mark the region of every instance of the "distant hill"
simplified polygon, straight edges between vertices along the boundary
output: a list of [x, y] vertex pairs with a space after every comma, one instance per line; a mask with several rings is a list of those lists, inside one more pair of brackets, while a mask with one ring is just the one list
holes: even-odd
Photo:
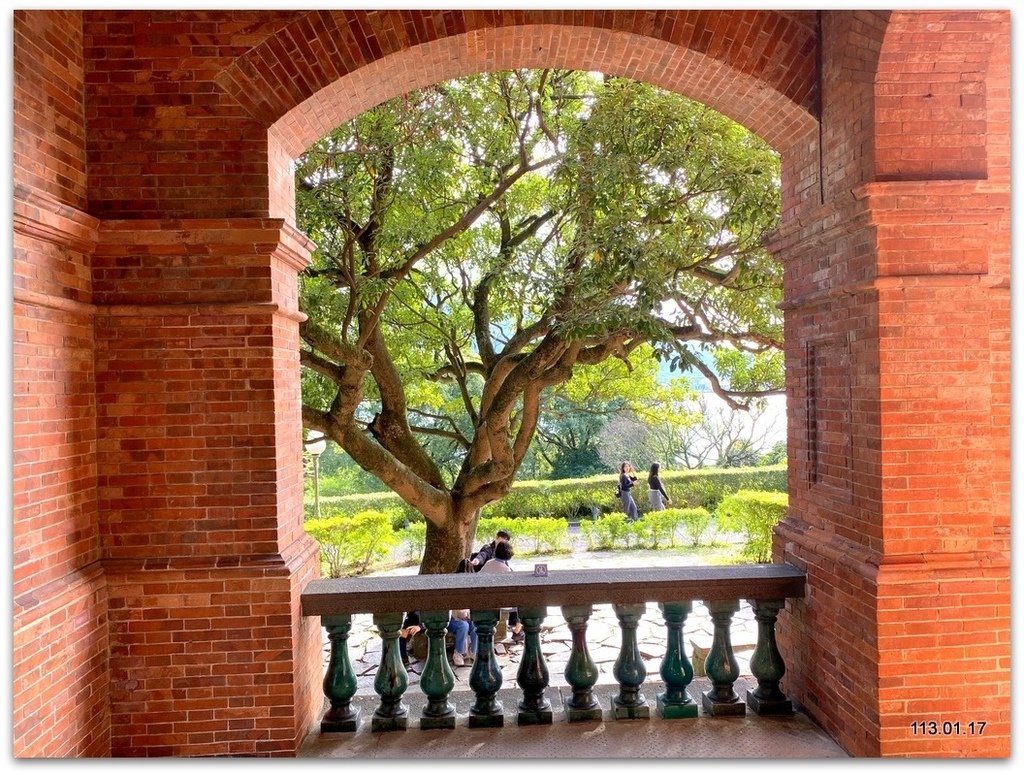
[[[657, 376], [658, 382], [667, 383], [673, 378], [682, 375], [688, 379], [691, 385], [697, 392], [706, 393], [711, 391], [711, 385], [707, 378], [697, 370], [692, 368], [684, 371], [671, 371], [668, 361], [660, 361]], [[710, 355], [703, 353], [698, 353], [698, 357], [710, 368], [714, 369], [714, 362]]]

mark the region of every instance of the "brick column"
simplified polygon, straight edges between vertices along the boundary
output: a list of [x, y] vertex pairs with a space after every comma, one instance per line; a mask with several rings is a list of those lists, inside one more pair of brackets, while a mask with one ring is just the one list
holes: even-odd
[[[1010, 566], [1008, 363], [1010, 286], [1001, 267], [1009, 225], [1009, 191], [977, 182], [934, 181], [869, 185], [865, 191], [878, 234], [878, 275], [883, 561], [878, 574], [878, 653], [881, 752], [894, 755], [1009, 756]], [[937, 720], [941, 733], [933, 737], [913, 733], [913, 721]], [[960, 734], [942, 732], [943, 722], [960, 722]], [[986, 722], [984, 735], [967, 729], [971, 722]]]
[[[12, 548], [13, 608], [12, 679], [13, 753], [20, 757], [96, 757], [108, 753], [106, 589], [100, 564], [100, 544], [95, 493], [96, 445], [93, 351], [93, 306], [90, 302], [88, 255], [96, 241], [97, 220], [29, 185], [14, 185], [12, 403]], [[69, 677], [74, 676], [74, 691], [69, 691]]]
[[320, 627], [299, 615], [298, 594], [318, 570], [316, 545], [302, 531], [302, 475], [296, 272], [306, 263], [311, 245], [294, 229], [273, 218], [104, 222], [93, 261], [98, 431], [97, 493], [110, 604], [112, 753], [119, 756], [292, 755], [312, 724], [319, 705]]
[[11, 751], [15, 757], [99, 757], [109, 753], [106, 590], [102, 571], [95, 491], [96, 439], [93, 352], [93, 313], [89, 257], [97, 239], [98, 220], [87, 212], [84, 96], [81, 11], [15, 11], [12, 30], [13, 154], [13, 232], [10, 271], [12, 293], [10, 550], [12, 599], [10, 666]]
[[[1009, 454], [1008, 393], [1009, 297], [1005, 261], [1009, 206], [1007, 192], [974, 180], [873, 183], [796, 221], [780, 234], [774, 248], [786, 263], [787, 387], [790, 410], [790, 515], [777, 532], [775, 556], [807, 570], [810, 595], [792, 608], [783, 625], [786, 653], [794, 655], [785, 682], [811, 714], [850, 752], [858, 755], [1005, 756], [1009, 751]], [[961, 735], [915, 735], [913, 721], [959, 722]], [[969, 722], [986, 722], [984, 735], [967, 733]]]

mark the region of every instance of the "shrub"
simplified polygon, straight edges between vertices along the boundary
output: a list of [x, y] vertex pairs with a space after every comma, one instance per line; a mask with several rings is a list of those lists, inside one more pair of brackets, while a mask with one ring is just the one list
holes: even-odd
[[398, 541], [392, 527], [391, 517], [388, 513], [379, 511], [362, 511], [350, 517], [338, 516], [307, 520], [304, 526], [307, 532], [320, 543], [322, 560], [326, 565], [328, 577], [335, 578], [348, 574], [353, 575], [364, 572], [375, 560], [383, 558]]
[[413, 523], [397, 532], [397, 538], [403, 547], [403, 555], [407, 560], [418, 562], [422, 559], [424, 553], [426, 540], [426, 521]]
[[596, 521], [581, 523], [581, 532], [586, 538], [590, 549], [610, 549], [615, 548], [617, 544], [626, 544], [630, 530], [624, 514], [616, 513], [606, 515]]
[[702, 539], [712, 526], [713, 516], [707, 509], [701, 508], [675, 509], [679, 523], [690, 542], [691, 546], [696, 547], [702, 545]]
[[476, 541], [481, 544], [490, 542], [498, 530], [506, 530], [512, 537], [514, 548], [518, 554], [527, 555], [545, 552], [557, 552], [566, 551], [569, 545], [568, 524], [564, 519], [535, 517], [519, 519], [507, 517], [483, 517], [478, 522], [475, 537]]
[[[518, 534], [518, 528], [521, 521], [506, 517], [481, 517], [478, 521], [476, 528], [475, 538], [477, 543], [482, 545], [491, 542], [494, 538], [495, 534], [500, 530], [505, 530], [515, 539]], [[476, 547], [475, 543], [474, 552]]]
[[653, 521], [642, 517], [632, 522], [627, 522], [626, 525], [623, 538], [626, 548], [655, 548], [656, 541]]
[[666, 545], [675, 547], [675, 534], [679, 525], [679, 510], [673, 509], [668, 509], [659, 511], [649, 512], [638, 521], [647, 526], [646, 531], [647, 541], [645, 545], [655, 549]]
[[[403, 501], [393, 492], [340, 496], [320, 497], [321, 517], [338, 516], [350, 517], [362, 511], [375, 511], [387, 513], [390, 517], [393, 528], [397, 530], [417, 522], [426, 522], [422, 515]], [[305, 501], [304, 512], [306, 519], [314, 518], [314, 501]]]
[[771, 561], [772, 529], [785, 515], [788, 507], [788, 495], [783, 493], [742, 490], [725, 498], [720, 504], [717, 511], [719, 524], [723, 529], [744, 534], [746, 541], [742, 551], [744, 557], [754, 562], [763, 563]]
[[587, 543], [587, 549], [592, 550], [597, 549], [601, 536], [598, 526], [599, 520], [595, 521], [580, 522], [580, 532]]
[[624, 514], [616, 513], [606, 515], [595, 522], [587, 521], [580, 523], [581, 534], [587, 542], [589, 549], [640, 548], [656, 549], [676, 546], [676, 535], [682, 529], [690, 539], [693, 546], [699, 545], [701, 537], [710, 525], [713, 516], [704, 509], [666, 509], [655, 512], [650, 512], [633, 522], [627, 522]]
[[754, 468], [721, 469], [717, 471], [703, 470], [680, 472], [672, 472], [662, 475], [662, 480], [670, 494], [674, 503], [680, 507], [699, 508], [714, 511], [723, 498], [742, 489], [753, 490], [786, 492], [788, 484], [788, 473], [785, 465], [768, 467]]
[[524, 553], [560, 552], [567, 550], [569, 541], [567, 520], [558, 518], [529, 518], [515, 521], [515, 532], [509, 531], [514, 536], [518, 534], [520, 540], [516, 547], [522, 546], [525, 541], [532, 542], [532, 551], [528, 550]]

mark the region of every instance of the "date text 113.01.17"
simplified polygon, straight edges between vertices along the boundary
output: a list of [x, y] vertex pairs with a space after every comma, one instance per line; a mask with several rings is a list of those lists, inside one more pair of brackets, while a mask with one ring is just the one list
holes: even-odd
[[982, 735], [987, 724], [987, 721], [973, 721], [967, 722], [926, 720], [928, 721], [915, 721], [910, 724], [913, 735], [940, 735], [945, 736], [968, 735]]

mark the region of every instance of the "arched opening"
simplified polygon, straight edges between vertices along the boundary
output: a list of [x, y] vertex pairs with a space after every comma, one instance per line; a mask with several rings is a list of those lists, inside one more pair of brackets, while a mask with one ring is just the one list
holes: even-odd
[[[678, 433], [666, 414], [693, 415], [680, 384], [675, 404], [657, 371], [671, 367], [705, 380], [738, 410], [764, 393], [781, 391], [781, 269], [763, 247], [763, 236], [779, 224], [778, 156], [763, 142], [708, 107], [635, 81], [575, 71], [517, 69], [464, 78], [405, 94], [332, 131], [299, 161], [300, 225], [320, 245], [313, 266], [303, 274], [305, 323], [301, 325], [305, 425], [330, 437], [399, 496], [379, 503], [400, 506], [407, 522], [427, 520], [422, 572], [450, 573], [470, 551], [474, 526], [523, 480], [522, 467], [555, 418], [549, 403], [561, 392], [592, 387], [586, 408], [564, 397], [562, 410], [587, 422], [613, 410], [623, 421], [631, 406], [647, 415], [636, 431], [655, 437]], [[672, 470], [690, 466], [671, 441], [659, 449], [616, 443], [593, 473], [613, 474], [625, 458], [645, 472], [660, 459]], [[643, 483], [625, 497], [631, 523], [649, 509]], [[609, 500], [610, 483], [576, 505], [587, 511]], [[728, 440], [707, 464], [752, 466], [754, 459], [726, 463]], [[679, 504], [713, 507], [695, 488]], [[533, 515], [551, 517], [559, 513], [554, 503]], [[622, 481], [623, 490], [640, 481], [638, 473]], [[646, 408], [638, 400], [645, 389], [652, 395]], [[601, 385], [621, 371], [614, 388]]]

